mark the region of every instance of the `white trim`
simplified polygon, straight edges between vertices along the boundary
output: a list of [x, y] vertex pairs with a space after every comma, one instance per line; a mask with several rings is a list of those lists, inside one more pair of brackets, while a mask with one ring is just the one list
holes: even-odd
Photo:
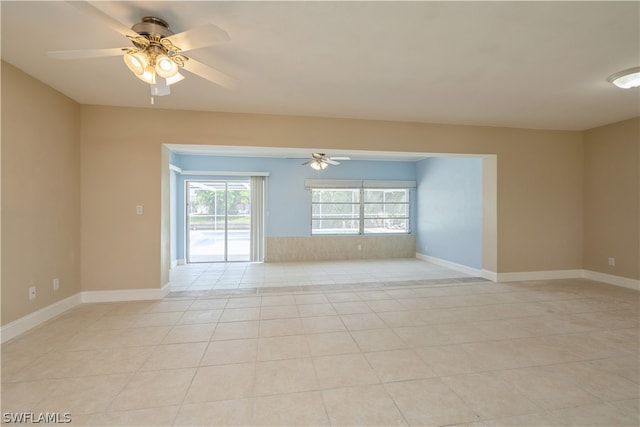
[[184, 265], [186, 264], [185, 259], [177, 259], [177, 265]]
[[478, 277], [484, 277], [484, 270], [482, 270], [470, 267], [439, 258], [427, 255], [420, 253], [416, 253], [416, 258], [460, 272], [473, 276]]
[[587, 279], [614, 285], [636, 290], [640, 291], [640, 280], [627, 278], [588, 270], [583, 270], [583, 277]]
[[347, 180], [325, 179], [305, 179], [304, 181], [305, 189], [318, 188], [327, 188], [331, 189], [336, 188], [371, 188], [376, 189], [381, 188], [404, 189], [411, 189], [416, 188], [416, 181], [394, 180]]
[[83, 303], [117, 302], [127, 301], [150, 300], [162, 299], [164, 297], [163, 292], [164, 286], [163, 289], [158, 288], [154, 289], [126, 289], [118, 290], [96, 291], [87, 291], [81, 292], [81, 299]]
[[0, 328], [1, 343], [3, 343], [51, 319], [82, 303], [80, 293], [76, 294], [31, 313], [5, 325]]
[[412, 189], [416, 188], [416, 181], [398, 180], [363, 180], [362, 184], [363, 188], [370, 188], [377, 189], [381, 188], [404, 189]]
[[305, 179], [304, 182], [305, 189], [318, 188], [326, 188], [330, 189], [345, 188], [362, 188], [362, 180], [348, 180], [326, 179]]
[[497, 281], [502, 282], [522, 281], [543, 280], [567, 279], [578, 278], [583, 278], [583, 270], [555, 270], [551, 271], [537, 271], [521, 272], [497, 273]]
[[494, 282], [497, 282], [497, 273], [493, 271], [482, 269], [482, 273], [481, 277]]
[[171, 164], [169, 164], [169, 169], [172, 171], [174, 171], [180, 174], [183, 172], [181, 168], [175, 165]]
[[76, 294], [31, 313], [5, 325], [0, 328], [0, 342], [5, 342], [32, 329], [49, 320], [75, 307], [84, 303], [115, 302], [163, 299], [170, 291], [169, 282], [160, 289], [145, 289], [125, 290], [103, 291], [85, 291]]
[[182, 170], [181, 175], [192, 175], [215, 176], [266, 176], [270, 176], [270, 172], [252, 172], [230, 171], [216, 171], [194, 170]]
[[640, 280], [627, 278], [588, 270], [557, 270], [555, 271], [540, 271], [524, 272], [502, 273], [497, 274], [497, 281], [503, 282], [541, 280], [568, 279], [582, 278], [636, 290], [640, 290]]
[[628, 278], [587, 270], [578, 269], [572, 270], [535, 271], [523, 272], [498, 273], [484, 269], [480, 270], [438, 258], [426, 255], [420, 253], [416, 253], [416, 258], [471, 275], [481, 277], [496, 282], [534, 281], [539, 280], [575, 279], [582, 278], [640, 291], [640, 280]]

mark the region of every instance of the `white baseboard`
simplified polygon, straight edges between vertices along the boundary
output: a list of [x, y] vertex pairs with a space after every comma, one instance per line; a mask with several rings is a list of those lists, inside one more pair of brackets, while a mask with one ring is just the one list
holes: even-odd
[[5, 342], [55, 317], [80, 304], [85, 303], [118, 302], [144, 300], [151, 300], [162, 299], [169, 293], [170, 289], [168, 282], [160, 289], [145, 289], [123, 290], [97, 291], [87, 291], [81, 292], [36, 311], [5, 325], [0, 328], [0, 342]]
[[438, 258], [426, 255], [420, 253], [416, 253], [416, 258], [457, 271], [474, 276], [482, 277], [495, 282], [507, 282], [524, 281], [547, 280], [570, 279], [583, 278], [640, 291], [640, 280], [627, 278], [583, 269], [565, 270], [538, 271], [520, 272], [498, 273], [484, 269], [480, 270]]
[[551, 271], [537, 271], [521, 272], [497, 273], [497, 280], [495, 281], [502, 282], [524, 281], [543, 280], [566, 279], [577, 278], [583, 278], [583, 270], [553, 270]]
[[153, 300], [160, 299], [164, 297], [163, 291], [164, 287], [161, 289], [127, 289], [119, 290], [97, 291], [87, 291], [81, 292], [81, 297], [82, 303], [120, 302], [125, 301]]
[[528, 272], [498, 273], [496, 281], [503, 282], [543, 280], [566, 279], [571, 279], [582, 278], [636, 290], [640, 290], [640, 280], [627, 278], [588, 270], [577, 269], [577, 270], [534, 271]]
[[498, 273], [497, 273], [493, 271], [483, 269], [481, 277], [494, 282], [497, 282], [497, 279]]
[[457, 271], [473, 276], [487, 278], [485, 273], [491, 273], [486, 270], [482, 270], [470, 267], [439, 258], [419, 253], [416, 253], [416, 258]]
[[640, 280], [632, 279], [619, 276], [612, 275], [588, 270], [583, 270], [583, 277], [587, 279], [610, 284], [640, 291]]
[[0, 328], [0, 332], [1, 342], [3, 343], [51, 319], [82, 303], [81, 295], [78, 293], [67, 298], [52, 304], [27, 315], [5, 325]]

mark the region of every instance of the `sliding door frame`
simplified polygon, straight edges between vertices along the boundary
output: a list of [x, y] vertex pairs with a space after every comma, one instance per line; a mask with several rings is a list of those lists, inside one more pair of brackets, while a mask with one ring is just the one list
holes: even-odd
[[[208, 263], [250, 262], [252, 257], [252, 251], [251, 247], [253, 230], [251, 224], [254, 219], [250, 216], [249, 238], [250, 244], [249, 251], [247, 254], [247, 260], [229, 260], [229, 220], [229, 198], [228, 194], [229, 190], [229, 183], [234, 182], [240, 182], [249, 184], [249, 201], [251, 200], [252, 188], [251, 177], [245, 177], [248, 179], [227, 179], [223, 178], [219, 179], [185, 179], [184, 184], [184, 189], [185, 235], [185, 255], [187, 264]], [[217, 183], [224, 184], [224, 250], [223, 259], [218, 261], [191, 261], [191, 254], [190, 206], [191, 202], [190, 191], [190, 184], [195, 182], [210, 183]], [[251, 211], [254, 207], [250, 205]]]

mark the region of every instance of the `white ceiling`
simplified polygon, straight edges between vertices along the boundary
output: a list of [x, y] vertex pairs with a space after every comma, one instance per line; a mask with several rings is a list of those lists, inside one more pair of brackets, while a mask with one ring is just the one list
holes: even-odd
[[551, 129], [583, 130], [640, 115], [640, 91], [618, 89], [606, 81], [608, 75], [640, 64], [640, 2], [316, 2], [103, 1], [91, 3], [128, 26], [151, 14], [167, 20], [175, 33], [213, 22], [230, 34], [231, 41], [188, 52], [190, 56], [235, 78], [235, 89], [224, 89], [191, 74], [172, 88], [172, 95], [156, 99], [155, 106], [150, 105], [149, 87], [132, 75], [119, 57], [65, 61], [50, 59], [45, 52], [57, 50], [123, 47], [130, 43], [120, 34], [64, 2], [55, 2], [1, 1], [2, 58], [82, 104], [337, 117]]

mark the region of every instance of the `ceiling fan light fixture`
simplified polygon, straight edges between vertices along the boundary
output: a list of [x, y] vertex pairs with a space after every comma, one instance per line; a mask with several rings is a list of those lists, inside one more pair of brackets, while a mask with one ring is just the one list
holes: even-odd
[[174, 75], [174, 76], [166, 78], [166, 84], [170, 86], [184, 79], [184, 76], [178, 72]]
[[315, 160], [310, 163], [310, 167], [315, 170], [322, 170], [326, 168], [328, 164], [320, 160]]
[[123, 57], [124, 61], [127, 66], [132, 72], [138, 76], [143, 75], [148, 65], [148, 59], [143, 52], [136, 52], [134, 53], [126, 53]]
[[608, 77], [607, 80], [616, 86], [623, 89], [628, 89], [638, 87], [640, 87], [640, 67], [634, 67], [614, 74]]
[[143, 73], [136, 76], [146, 83], [151, 84], [155, 84], [156, 82], [156, 74], [153, 68], [154, 67], [147, 66], [149, 67], [146, 67]]
[[165, 54], [161, 54], [156, 57], [155, 66], [155, 71], [159, 76], [167, 79], [175, 76], [178, 72], [178, 65]]

